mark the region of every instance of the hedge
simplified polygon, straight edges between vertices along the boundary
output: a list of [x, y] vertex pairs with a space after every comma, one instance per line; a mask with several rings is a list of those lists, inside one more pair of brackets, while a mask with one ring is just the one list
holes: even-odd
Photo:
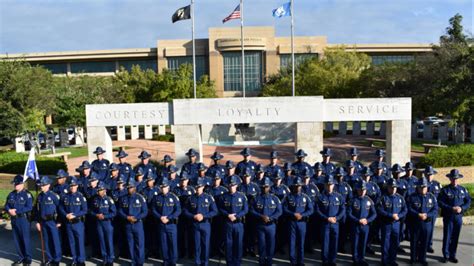
[[442, 148], [432, 149], [430, 153], [420, 159], [421, 166], [431, 165], [435, 167], [444, 167], [465, 166], [469, 166], [474, 165], [474, 144], [460, 144], [446, 148]]
[[[0, 172], [3, 173], [19, 174], [23, 174], [28, 157], [28, 153], [18, 153], [10, 151], [8, 152], [0, 152]], [[55, 175], [59, 169], [67, 169], [66, 163], [60, 158], [51, 158], [36, 156], [36, 160], [38, 171], [40, 175]]]

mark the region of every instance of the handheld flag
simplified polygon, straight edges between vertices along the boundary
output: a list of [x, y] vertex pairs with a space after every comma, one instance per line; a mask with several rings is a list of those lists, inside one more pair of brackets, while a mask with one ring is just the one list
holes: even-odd
[[24, 181], [25, 181], [29, 178], [31, 178], [36, 181], [37, 181], [40, 179], [36, 163], [35, 158], [35, 148], [31, 148], [26, 166], [25, 165], [24, 177]]
[[239, 4], [230, 15], [225, 18], [224, 18], [222, 22], [225, 23], [230, 20], [234, 19], [238, 19], [241, 18], [240, 4]]
[[287, 16], [291, 16], [291, 2], [288, 2], [277, 8], [272, 11], [273, 15], [273, 17], [275, 17], [279, 18]]
[[172, 18], [172, 22], [174, 23], [177, 21], [189, 19], [191, 18], [191, 6], [189, 5], [178, 9], [173, 15]]

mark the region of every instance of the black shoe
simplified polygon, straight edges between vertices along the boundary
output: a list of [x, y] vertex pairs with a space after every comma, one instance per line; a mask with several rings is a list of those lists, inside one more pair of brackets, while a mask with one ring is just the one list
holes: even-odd
[[314, 250], [311, 248], [307, 248], [306, 250], [305, 248], [305, 253], [312, 254], [314, 254]]
[[432, 247], [430, 247], [427, 249], [427, 253], [434, 253], [434, 251]]
[[25, 260], [19, 260], [17, 261], [12, 264], [13, 265], [23, 265], [24, 261]]
[[23, 262], [23, 266], [30, 266], [31, 264], [31, 262]]
[[458, 263], [458, 259], [456, 258], [449, 258], [449, 261], [453, 263]]
[[402, 254], [406, 254], [406, 252], [403, 248], [399, 247], [398, 246], [397, 252]]
[[442, 263], [447, 263], [448, 261], [449, 260], [445, 257], [444, 257], [439, 261]]
[[375, 255], [375, 251], [370, 247], [366, 247], [366, 253], [371, 255]]
[[369, 264], [366, 260], [362, 260], [360, 263], [361, 266], [369, 266]]
[[394, 266], [398, 266], [398, 263], [394, 262], [390, 265]]
[[425, 260], [424, 262], [420, 262], [422, 266], [428, 266], [428, 264]]
[[248, 252], [248, 255], [252, 257], [256, 257], [256, 253], [252, 250]]

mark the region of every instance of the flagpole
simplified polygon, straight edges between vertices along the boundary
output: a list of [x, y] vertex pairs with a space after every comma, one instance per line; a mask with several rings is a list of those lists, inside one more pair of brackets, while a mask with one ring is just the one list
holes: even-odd
[[195, 48], [195, 36], [194, 13], [194, 0], [191, 0], [191, 10], [192, 28], [192, 51], [193, 69], [193, 93], [195, 99], [196, 97], [196, 67]]
[[291, 4], [290, 2], [291, 8], [291, 50], [292, 68], [292, 96], [295, 96], [295, 66], [294, 47], [294, 15], [293, 0], [291, 0]]
[[244, 28], [243, 30], [244, 24], [244, 17], [243, 4], [243, 0], [240, 0], [240, 7], [241, 27], [241, 53], [242, 53], [241, 57], [242, 63], [241, 61], [242, 67], [242, 81], [243, 95], [244, 99], [246, 95], [246, 91], [245, 86], [246, 88], [245, 79], [245, 63], [244, 40]]

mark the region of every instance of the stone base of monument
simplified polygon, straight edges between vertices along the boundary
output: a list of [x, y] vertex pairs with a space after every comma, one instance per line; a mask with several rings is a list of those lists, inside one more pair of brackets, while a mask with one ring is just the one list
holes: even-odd
[[260, 145], [260, 141], [234, 141], [233, 144], [235, 146], [253, 146]]

